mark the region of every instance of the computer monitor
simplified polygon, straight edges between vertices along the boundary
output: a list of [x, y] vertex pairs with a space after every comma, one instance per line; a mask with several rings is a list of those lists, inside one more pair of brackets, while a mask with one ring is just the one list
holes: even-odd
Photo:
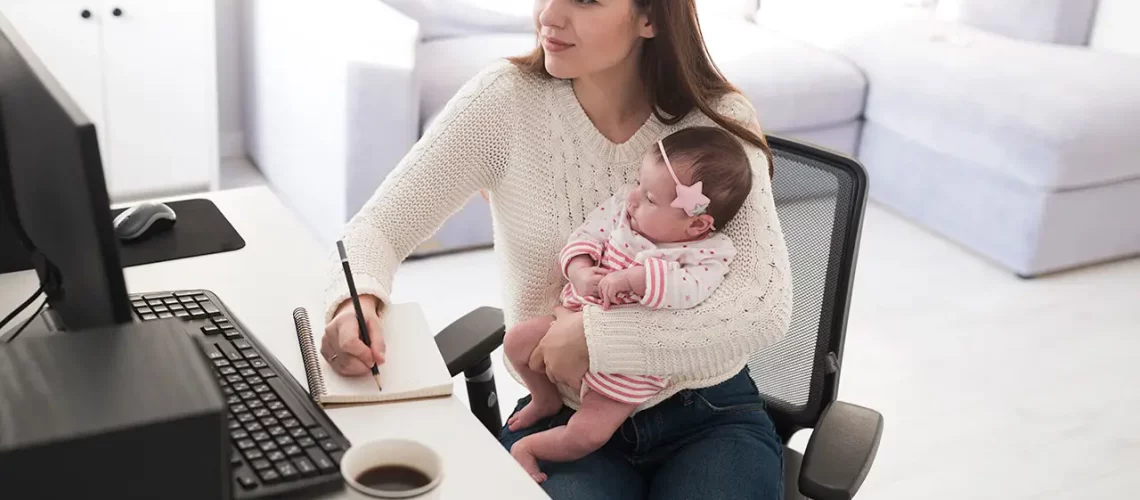
[[95, 127], [47, 70], [5, 17], [0, 13], [0, 205], [13, 233], [26, 245], [47, 298], [49, 325], [54, 329], [78, 330], [131, 322], [131, 317], [124, 278], [113, 231], [109, 200], [102, 168]]

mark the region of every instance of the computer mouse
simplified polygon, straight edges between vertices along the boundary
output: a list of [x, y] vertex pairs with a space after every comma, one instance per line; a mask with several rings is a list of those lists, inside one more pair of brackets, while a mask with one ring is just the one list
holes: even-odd
[[160, 203], [152, 203], [146, 202], [131, 207], [118, 215], [112, 223], [117, 237], [123, 241], [133, 241], [140, 240], [165, 231], [173, 227], [177, 219], [176, 213], [167, 205]]

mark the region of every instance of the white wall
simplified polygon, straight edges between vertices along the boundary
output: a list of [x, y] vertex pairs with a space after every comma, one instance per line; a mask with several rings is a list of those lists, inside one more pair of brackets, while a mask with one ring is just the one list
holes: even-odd
[[243, 126], [243, 91], [242, 76], [243, 70], [241, 41], [242, 11], [240, 4], [243, 0], [217, 0], [217, 49], [219, 112], [219, 147], [222, 157], [245, 156]]
[[1095, 49], [1140, 55], [1140, 30], [1135, 29], [1140, 23], [1140, 0], [1100, 0], [1098, 11], [1089, 45]]

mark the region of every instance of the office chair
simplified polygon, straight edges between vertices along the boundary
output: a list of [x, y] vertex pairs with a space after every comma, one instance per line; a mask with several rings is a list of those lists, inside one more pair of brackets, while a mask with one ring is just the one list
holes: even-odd
[[[883, 417], [877, 411], [837, 400], [837, 394], [850, 296], [866, 199], [867, 179], [863, 166], [851, 158], [788, 139], [769, 136], [775, 164], [773, 194], [789, 250], [795, 303], [789, 331], [785, 339], [751, 356], [749, 367], [785, 445], [798, 430], [813, 429], [804, 455], [784, 447], [786, 499], [847, 500], [855, 495], [872, 465], [883, 430]], [[453, 376], [465, 372], [473, 412], [496, 437], [502, 428], [490, 355], [502, 342], [505, 330], [501, 310], [486, 307], [475, 310], [440, 332], [435, 339]]]

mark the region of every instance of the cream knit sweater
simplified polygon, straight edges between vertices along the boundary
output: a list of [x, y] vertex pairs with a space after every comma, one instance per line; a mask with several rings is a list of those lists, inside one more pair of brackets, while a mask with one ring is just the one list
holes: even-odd
[[[494, 243], [505, 279], [504, 313], [508, 326], [531, 317], [551, 314], [564, 284], [558, 257], [570, 233], [602, 202], [624, 184], [635, 180], [641, 156], [657, 141], [680, 128], [715, 124], [698, 111], [669, 126], [652, 117], [626, 143], [614, 144], [599, 133], [581, 107], [569, 82], [525, 74], [504, 60], [489, 67], [463, 86], [428, 130], [345, 229], [344, 240], [353, 261], [354, 280], [360, 294], [373, 294], [386, 303], [397, 265], [479, 190], [489, 191], [494, 221]], [[789, 326], [792, 298], [787, 250], [772, 198], [766, 160], [759, 149], [747, 144], [755, 175], [753, 192], [735, 219], [723, 229], [739, 251], [724, 282], [712, 296], [696, 308], [679, 311], [626, 308], [608, 311], [590, 305], [583, 310], [591, 372], [669, 376], [670, 386], [640, 407], [649, 408], [683, 389], [707, 387], [728, 379], [744, 367], [750, 354], [783, 338]], [[330, 259], [326, 322], [347, 295], [347, 286], [338, 260]], [[718, 104], [720, 112], [745, 123], [755, 120], [755, 111], [742, 96], [732, 95]], [[577, 409], [577, 393], [562, 387], [565, 403]]]

